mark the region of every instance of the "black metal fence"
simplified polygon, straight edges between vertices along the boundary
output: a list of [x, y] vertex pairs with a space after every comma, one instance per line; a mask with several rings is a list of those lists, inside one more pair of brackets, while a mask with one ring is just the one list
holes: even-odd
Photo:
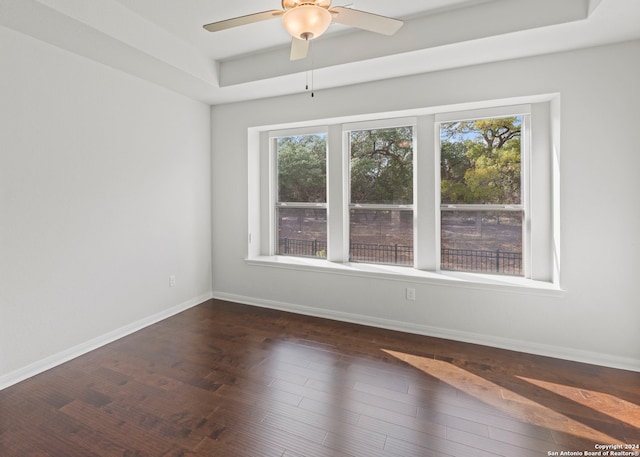
[[[442, 248], [441, 253], [441, 269], [446, 270], [491, 273], [519, 276], [523, 275], [522, 264], [522, 253], [512, 252], [460, 249], [450, 249]], [[384, 264], [405, 265], [413, 265], [413, 247], [404, 245], [389, 245], [352, 243], [350, 247], [350, 261]], [[326, 258], [327, 242], [322, 240], [306, 240], [286, 238], [279, 239], [277, 254], [284, 255]]]
[[280, 238], [278, 245], [277, 254], [281, 255], [285, 255], [309, 257], [317, 257], [326, 258], [327, 242], [322, 240], [307, 240], [284, 238]]
[[[350, 261], [385, 264], [408, 265], [413, 265], [413, 246], [397, 245], [399, 244], [389, 245], [355, 243], [351, 243]], [[322, 258], [326, 257], [327, 243], [323, 240], [306, 240], [286, 238], [280, 238], [278, 245], [277, 254], [282, 255], [286, 255], [308, 257], [318, 257]]]
[[396, 244], [392, 245], [366, 244], [360, 243], [352, 243], [350, 246], [350, 261], [357, 262], [405, 265], [413, 265], [413, 247], [409, 246]]
[[522, 269], [522, 254], [517, 252], [488, 251], [463, 249], [443, 249], [441, 251], [441, 270], [448, 270], [477, 272], [496, 273], [507, 275], [521, 276], [523, 274]]

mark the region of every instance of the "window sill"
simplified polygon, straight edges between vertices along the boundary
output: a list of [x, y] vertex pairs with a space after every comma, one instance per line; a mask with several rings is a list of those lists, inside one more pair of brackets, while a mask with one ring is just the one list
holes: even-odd
[[566, 292], [557, 285], [553, 283], [516, 277], [474, 273], [443, 271], [438, 272], [418, 270], [411, 267], [360, 263], [338, 263], [320, 259], [312, 258], [277, 256], [261, 256], [244, 260], [248, 265], [316, 272], [389, 280], [449, 287], [491, 290], [529, 294], [535, 294], [562, 297]]

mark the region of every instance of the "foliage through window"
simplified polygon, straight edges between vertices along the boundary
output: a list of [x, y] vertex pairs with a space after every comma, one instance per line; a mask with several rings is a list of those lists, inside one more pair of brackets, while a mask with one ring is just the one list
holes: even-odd
[[314, 134], [275, 138], [277, 162], [277, 196], [275, 208], [277, 223], [277, 235], [276, 252], [281, 255], [318, 257], [326, 257], [327, 243], [326, 178], [326, 134]]
[[523, 275], [523, 230], [524, 208], [522, 197], [522, 148], [521, 144], [523, 116], [441, 123], [440, 128], [441, 182], [441, 269], [453, 270]]
[[[556, 256], [558, 179], [554, 168], [556, 140], [550, 102], [432, 114], [432, 110], [409, 117], [299, 127], [286, 130], [260, 130], [260, 154], [252, 156], [250, 163], [256, 164], [250, 177], [250, 195], [259, 203], [250, 213], [249, 259], [274, 255], [326, 259], [330, 264], [304, 261], [305, 265], [327, 268], [337, 264], [362, 263], [412, 267], [424, 271], [456, 271], [507, 275], [557, 283], [559, 270]], [[530, 127], [534, 119], [536, 123], [535, 133]], [[258, 243], [250, 240], [258, 233]], [[379, 271], [401, 271], [384, 268]]]
[[350, 165], [350, 240], [349, 256], [351, 261], [360, 262], [406, 265], [413, 265], [413, 127], [404, 127], [368, 130], [349, 131]]

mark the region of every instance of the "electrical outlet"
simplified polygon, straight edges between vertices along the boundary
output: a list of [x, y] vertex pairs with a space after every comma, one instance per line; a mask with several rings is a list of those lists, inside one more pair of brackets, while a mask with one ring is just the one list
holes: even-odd
[[169, 278], [169, 286], [173, 288], [176, 284], [176, 279], [175, 275], [170, 275]]
[[415, 301], [416, 297], [416, 293], [415, 288], [406, 288], [406, 300], [413, 301]]

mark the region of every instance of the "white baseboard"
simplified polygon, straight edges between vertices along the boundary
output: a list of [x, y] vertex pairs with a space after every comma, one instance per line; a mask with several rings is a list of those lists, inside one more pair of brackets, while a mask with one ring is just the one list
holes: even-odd
[[212, 292], [210, 292], [191, 299], [168, 309], [142, 319], [90, 340], [50, 356], [2, 376], [0, 376], [0, 390], [15, 384], [75, 358], [163, 320], [213, 298]]
[[80, 344], [14, 371], [0, 377], [0, 390], [15, 384], [105, 345], [202, 303], [212, 298], [255, 306], [364, 325], [482, 345], [591, 364], [640, 372], [640, 360], [593, 352], [478, 334], [368, 316], [310, 307], [219, 292], [213, 292], [201, 295], [170, 308]]
[[448, 329], [363, 315], [303, 306], [287, 303], [213, 291], [213, 298], [233, 302], [317, 317], [422, 335], [481, 345], [572, 361], [614, 368], [640, 372], [640, 360], [612, 355], [544, 344]]

